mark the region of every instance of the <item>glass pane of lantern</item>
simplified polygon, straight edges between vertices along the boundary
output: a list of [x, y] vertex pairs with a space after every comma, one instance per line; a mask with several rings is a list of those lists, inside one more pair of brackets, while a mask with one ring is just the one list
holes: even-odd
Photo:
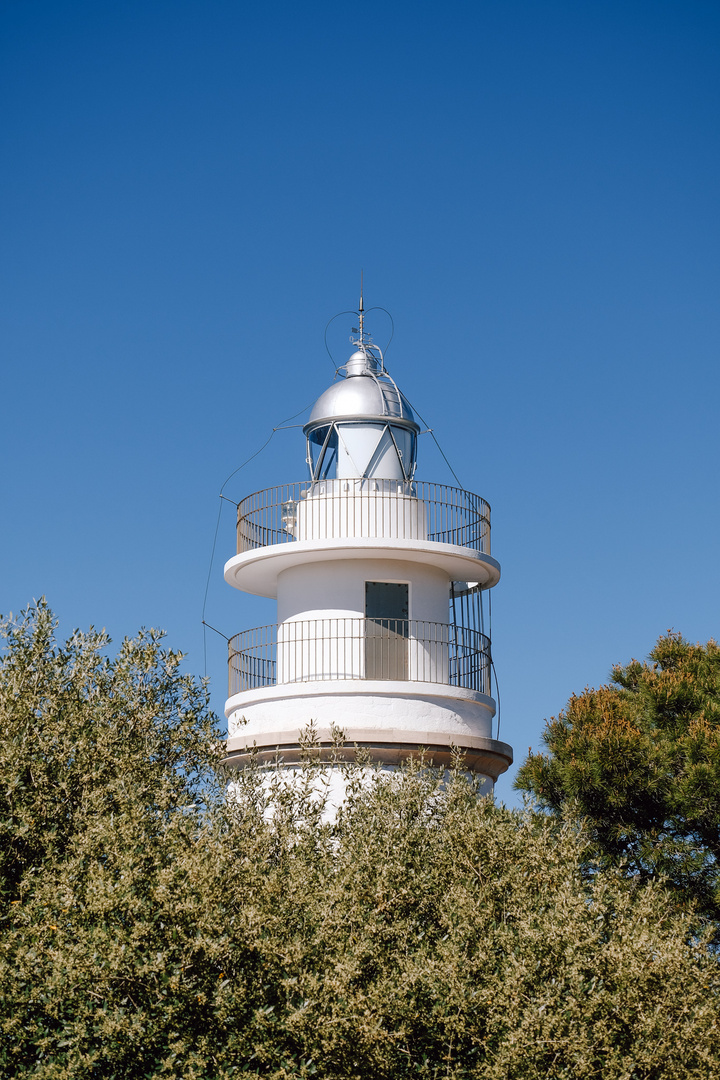
[[408, 480], [413, 478], [416, 460], [416, 437], [415, 433], [407, 429], [393, 426], [392, 431], [402, 462]]
[[335, 464], [337, 452], [337, 433], [328, 426], [315, 429], [308, 434], [308, 445], [311, 461], [311, 476], [314, 480], [327, 478]]
[[[392, 480], [404, 480], [404, 473], [393, 439], [386, 424], [359, 423], [342, 423], [338, 425], [340, 435], [338, 465], [338, 477], [373, 477]], [[404, 436], [404, 431], [400, 428], [400, 433]]]

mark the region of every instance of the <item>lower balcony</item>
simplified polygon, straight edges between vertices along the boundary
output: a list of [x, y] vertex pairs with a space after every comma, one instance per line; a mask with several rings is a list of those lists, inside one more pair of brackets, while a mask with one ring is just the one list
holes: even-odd
[[293, 621], [247, 630], [229, 640], [229, 696], [265, 687], [320, 681], [371, 680], [409, 681], [459, 687], [491, 696], [491, 663], [490, 640], [480, 632], [451, 624], [400, 619], [373, 619], [356, 616]]

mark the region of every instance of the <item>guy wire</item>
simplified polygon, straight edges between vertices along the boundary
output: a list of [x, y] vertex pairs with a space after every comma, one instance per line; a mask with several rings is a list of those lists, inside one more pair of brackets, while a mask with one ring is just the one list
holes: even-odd
[[491, 665], [494, 676], [495, 686], [495, 693], [497, 700], [497, 733], [496, 737], [499, 741], [500, 729], [500, 716], [501, 712], [500, 695], [497, 674], [494, 663], [491, 655]]
[[419, 412], [403, 393], [403, 396], [413, 411], [425, 426], [428, 432], [432, 437], [443, 459], [457, 483], [459, 488], [465, 490], [461, 482], [445, 454], [436, 437], [432, 428], [427, 423]]
[[488, 636], [490, 643], [490, 661], [495, 683], [495, 691], [497, 699], [497, 737], [499, 740], [500, 726], [500, 716], [501, 712], [499, 687], [497, 674], [492, 655], [492, 592], [488, 589]]
[[210, 582], [213, 568], [218, 534], [222, 511], [223, 501], [232, 501], [223, 495], [223, 491], [231, 479], [265, 449], [277, 431], [303, 413], [307, 411], [314, 402], [314, 398], [309, 404], [273, 428], [270, 435], [263, 444], [228, 476], [222, 485], [219, 493], [220, 503], [215, 528], [210, 560], [204, 594], [202, 612], [203, 636], [204, 668], [205, 677], [207, 675], [207, 641], [206, 628], [209, 624], [205, 623], [205, 615]]

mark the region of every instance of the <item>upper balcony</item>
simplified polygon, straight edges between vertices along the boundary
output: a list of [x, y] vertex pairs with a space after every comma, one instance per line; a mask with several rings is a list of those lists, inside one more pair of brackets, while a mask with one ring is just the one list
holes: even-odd
[[296, 542], [363, 539], [435, 542], [467, 549], [482, 556], [490, 556], [490, 506], [481, 497], [458, 488], [436, 483], [363, 478], [305, 481], [278, 486], [254, 493], [239, 503], [237, 517], [237, 553], [241, 554], [262, 548]]

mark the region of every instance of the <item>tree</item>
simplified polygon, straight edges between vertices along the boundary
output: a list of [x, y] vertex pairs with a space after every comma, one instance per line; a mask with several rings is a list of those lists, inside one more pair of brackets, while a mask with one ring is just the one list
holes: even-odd
[[199, 853], [203, 820], [217, 796], [212, 770], [218, 759], [218, 733], [202, 687], [180, 672], [181, 655], [161, 648], [160, 635], [153, 631], [123, 643], [113, 661], [105, 653], [109, 640], [104, 633], [74, 634], [63, 648], [55, 645], [53, 616], [42, 602], [17, 622], [4, 625], [8, 645], [0, 670], [0, 877], [4, 917], [0, 962], [2, 997], [2, 1041], [0, 1073], [7, 1076], [80, 1077], [143, 1076], [172, 1060], [173, 1032], [200, 1039], [208, 1024], [217, 976], [218, 934], [208, 921]]
[[543, 739], [549, 753], [531, 754], [518, 773], [516, 787], [531, 792], [541, 806], [555, 815], [573, 811], [584, 818], [597, 851], [610, 863], [623, 866], [640, 880], [665, 878], [686, 901], [691, 898], [701, 913], [718, 924], [720, 919], [720, 651], [715, 641], [695, 646], [672, 632], [659, 639], [647, 662], [614, 667], [611, 685], [572, 696], [565, 710], [547, 723]]
[[573, 823], [504, 810], [481, 798], [459, 767], [448, 777], [419, 762], [396, 775], [349, 769], [350, 795], [334, 822], [326, 821], [319, 772], [311, 756], [292, 781], [253, 766], [237, 776], [229, 798], [215, 723], [202, 686], [180, 673], [180, 656], [164, 649], [154, 632], [124, 643], [110, 660], [105, 635], [75, 633], [66, 647], [54, 644], [52, 616], [42, 604], [5, 629], [8, 645], [0, 663], [0, 879], [3, 931], [0, 947], [0, 1076], [59, 1080], [173, 1077], [224, 1080], [242, 1075], [289, 1078], [595, 1078], [706, 1077], [717, 1071], [718, 971], [715, 954], [660, 883], [630, 884], [620, 870], [593, 866], [583, 832]]
[[587, 843], [577, 828], [528, 813], [508, 812], [481, 798], [460, 773], [446, 780], [416, 765], [395, 784], [381, 778], [360, 790], [339, 823], [331, 875], [321, 875], [309, 891], [305, 858], [286, 867], [282, 940], [286, 959], [279, 974], [278, 1031], [273, 1042], [312, 1056], [323, 1076], [530, 1078], [708, 1076], [717, 1064], [717, 965], [701, 941], [689, 941], [690, 921], [677, 913], [662, 887], [633, 889], [617, 871], [587, 870]]

